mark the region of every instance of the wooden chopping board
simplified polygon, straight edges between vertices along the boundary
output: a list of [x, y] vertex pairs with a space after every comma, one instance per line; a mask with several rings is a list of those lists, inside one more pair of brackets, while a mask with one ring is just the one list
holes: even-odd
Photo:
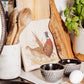
[[16, 5], [19, 13], [22, 9], [26, 8], [30, 8], [32, 12], [32, 20], [37, 20], [46, 19], [50, 17], [50, 13], [49, 0], [16, 0]]

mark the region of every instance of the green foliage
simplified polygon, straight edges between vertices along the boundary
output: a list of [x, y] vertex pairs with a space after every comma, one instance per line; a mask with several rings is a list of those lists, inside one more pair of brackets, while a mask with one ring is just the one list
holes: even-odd
[[78, 15], [80, 15], [82, 7], [81, 4], [78, 4], [77, 7], [77, 11]]
[[80, 0], [81, 3], [84, 4], [84, 0]]
[[82, 8], [81, 15], [84, 20], [84, 5]]
[[76, 0], [76, 4], [79, 4], [80, 0]]
[[69, 22], [71, 22], [72, 18], [69, 16], [67, 16], [66, 20]]
[[76, 16], [72, 18], [72, 21], [75, 22], [79, 21], [79, 17], [77, 16]]
[[79, 32], [78, 27], [80, 27], [84, 26], [84, 0], [75, 0], [74, 5], [71, 7], [70, 8], [68, 3], [67, 7], [64, 12], [66, 18], [65, 25], [67, 26], [68, 30], [72, 32], [75, 31], [75, 34], [78, 35], [79, 35]]
[[68, 3], [66, 10], [65, 8], [64, 14], [65, 16], [69, 15], [70, 10], [69, 9], [69, 5]]

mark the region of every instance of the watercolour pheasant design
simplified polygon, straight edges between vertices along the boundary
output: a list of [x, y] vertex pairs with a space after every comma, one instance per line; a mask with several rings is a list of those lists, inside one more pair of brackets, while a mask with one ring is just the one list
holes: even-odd
[[37, 47], [33, 49], [28, 46], [25, 48], [29, 49], [30, 49], [30, 50], [33, 54], [36, 53], [41, 54], [43, 57], [42, 53], [43, 54], [49, 57], [50, 57], [53, 51], [53, 44], [51, 40], [48, 35], [48, 32], [45, 32], [46, 41], [44, 45], [43, 47], [43, 45], [36, 35], [33, 33], [34, 36], [36, 41], [39, 46], [40, 47]]
[[46, 43], [44, 45], [43, 50], [44, 54], [50, 57], [53, 51], [53, 45], [51, 40], [48, 35], [48, 32], [45, 32], [46, 39]]

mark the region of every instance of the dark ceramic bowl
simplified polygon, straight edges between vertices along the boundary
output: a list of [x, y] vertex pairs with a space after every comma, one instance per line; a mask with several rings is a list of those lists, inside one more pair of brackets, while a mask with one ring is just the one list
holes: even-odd
[[58, 64], [45, 64], [40, 67], [41, 73], [44, 79], [48, 82], [55, 82], [62, 78], [64, 71], [64, 67], [62, 65]]
[[65, 59], [61, 60], [58, 62], [64, 66], [64, 74], [65, 76], [69, 76], [70, 73], [75, 70], [80, 70], [81, 65], [81, 61], [76, 59]]

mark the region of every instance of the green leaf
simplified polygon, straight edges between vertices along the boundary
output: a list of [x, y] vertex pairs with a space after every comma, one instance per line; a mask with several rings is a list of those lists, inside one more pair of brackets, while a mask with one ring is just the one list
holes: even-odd
[[84, 7], [83, 5], [81, 15], [84, 20]]
[[78, 4], [77, 9], [78, 15], [80, 15], [82, 8], [81, 4]]
[[67, 8], [65, 9], [64, 14], [65, 16], [69, 15], [70, 11], [69, 8], [69, 4], [67, 4]]
[[73, 24], [69, 23], [67, 25], [68, 30], [72, 32], [73, 30], [72, 29], [72, 25]]
[[80, 0], [81, 3], [84, 4], [84, 0]]
[[66, 9], [64, 12], [65, 17], [66, 16], [69, 15], [69, 9]]
[[83, 19], [81, 15], [80, 18], [81, 21]]
[[66, 22], [71, 22], [72, 18], [69, 16], [67, 16], [66, 20], [68, 21]]
[[79, 21], [79, 17], [77, 16], [76, 16], [72, 18], [72, 21]]
[[70, 23], [72, 24], [72, 29], [74, 30], [78, 28], [78, 24], [79, 23], [75, 22]]
[[65, 26], [69, 25], [68, 24], [67, 20], [66, 22], [65, 20]]
[[79, 4], [79, 1], [81, 0], [76, 0], [76, 4]]
[[71, 7], [72, 10], [76, 11], [76, 7]]
[[78, 37], [79, 35], [79, 30], [77, 29], [76, 28], [75, 33]]

